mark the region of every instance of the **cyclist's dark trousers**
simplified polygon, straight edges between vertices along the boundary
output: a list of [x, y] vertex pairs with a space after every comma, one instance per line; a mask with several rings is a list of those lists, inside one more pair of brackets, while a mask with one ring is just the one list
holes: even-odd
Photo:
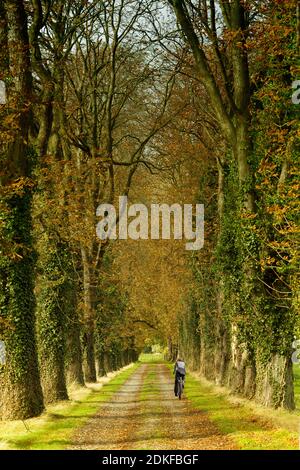
[[184, 383], [185, 375], [183, 374], [178, 373], [180, 372], [176, 372], [175, 376], [175, 380], [174, 389], [175, 396], [177, 396], [178, 380], [181, 376], [183, 380], [183, 384]]

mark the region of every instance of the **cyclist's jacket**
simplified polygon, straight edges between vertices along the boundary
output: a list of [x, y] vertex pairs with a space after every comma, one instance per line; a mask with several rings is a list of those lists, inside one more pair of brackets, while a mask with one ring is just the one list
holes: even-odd
[[174, 368], [174, 372], [177, 372], [182, 375], [186, 375], [185, 363], [182, 361], [176, 361]]

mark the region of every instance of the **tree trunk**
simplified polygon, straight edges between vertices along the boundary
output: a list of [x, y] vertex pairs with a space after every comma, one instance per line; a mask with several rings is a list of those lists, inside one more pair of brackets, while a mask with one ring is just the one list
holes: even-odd
[[[255, 213], [255, 206], [253, 186], [253, 176], [248, 161], [250, 153], [250, 140], [249, 127], [248, 104], [242, 115], [237, 118], [236, 127], [236, 144], [233, 151], [238, 167], [239, 184], [243, 197], [241, 212], [245, 210], [251, 213]], [[253, 355], [248, 349], [247, 343], [239, 344], [238, 337], [238, 327], [236, 323], [233, 323], [231, 333], [231, 360], [229, 382], [231, 385], [233, 392], [241, 394], [249, 398], [253, 398], [255, 391], [255, 379], [256, 373]], [[244, 292], [252, 292], [253, 300], [254, 304], [257, 292], [259, 289], [259, 282], [256, 276], [256, 269], [253, 263], [246, 254], [242, 253], [246, 260], [242, 268], [243, 276], [245, 281], [242, 287]], [[241, 95], [237, 100], [240, 106], [245, 105], [245, 99], [242, 95], [241, 91], [236, 92]], [[248, 88], [248, 83], [244, 88]], [[239, 73], [243, 75], [244, 71]]]
[[258, 358], [256, 362], [257, 372], [257, 377], [256, 400], [266, 406], [277, 408], [281, 407], [290, 410], [295, 409], [293, 376], [293, 368], [291, 358], [291, 353], [289, 356], [285, 356], [277, 354], [273, 354], [267, 362], [263, 361]]
[[104, 352], [103, 355], [104, 366], [106, 373], [108, 373], [112, 371], [111, 362], [111, 358], [109, 353], [108, 352]]
[[[223, 303], [224, 305], [224, 279], [220, 278], [217, 287], [217, 294], [216, 309], [217, 313], [216, 324], [216, 341], [217, 347], [215, 353], [215, 381], [217, 385], [224, 386], [226, 383], [230, 358], [228, 326], [224, 320]], [[223, 229], [224, 205], [225, 201], [224, 190], [225, 185], [224, 164], [224, 157], [217, 158], [218, 176], [218, 218], [219, 222], [218, 233], [218, 245], [220, 242]]]
[[66, 330], [66, 323], [67, 319], [66, 308], [66, 292], [68, 281], [66, 273], [66, 256], [65, 246], [55, 240], [50, 241], [47, 233], [45, 237], [40, 236], [39, 245], [41, 272], [37, 284], [37, 298], [38, 302], [37, 315], [37, 327], [39, 356], [42, 384], [45, 400], [48, 403], [68, 399], [65, 375]]
[[43, 399], [39, 374], [34, 326], [35, 320], [34, 271], [36, 258], [34, 253], [31, 234], [32, 234], [31, 208], [32, 200], [32, 183], [30, 179], [30, 161], [32, 156], [28, 146], [28, 135], [31, 118], [31, 91], [32, 83], [26, 15], [23, 0], [10, 0], [4, 2], [7, 24], [10, 82], [8, 93], [8, 110], [13, 116], [12, 142], [5, 151], [4, 159], [5, 163], [1, 184], [6, 187], [6, 196], [1, 200], [6, 212], [2, 216], [6, 239], [12, 244], [8, 251], [1, 259], [0, 272], [0, 293], [1, 315], [5, 326], [3, 337], [6, 349], [6, 363], [0, 370], [1, 400], [1, 413], [3, 419], [24, 419], [39, 415], [43, 410]]
[[6, 222], [10, 227], [10, 234], [23, 247], [18, 249], [19, 260], [14, 262], [2, 259], [1, 264], [1, 310], [5, 312], [4, 319], [7, 324], [3, 335], [6, 351], [6, 363], [2, 368], [0, 376], [1, 390], [2, 419], [26, 419], [30, 417], [37, 416], [43, 411], [43, 399], [38, 366], [35, 335], [34, 330], [35, 317], [34, 278], [34, 263], [35, 259], [30, 235], [31, 227], [30, 223], [31, 195], [27, 194], [9, 201], [8, 206], [12, 214], [6, 218]]
[[[217, 324], [217, 333], [216, 331], [217, 339], [217, 346], [215, 356], [215, 380], [216, 384], [222, 386], [226, 385], [226, 383], [228, 376], [228, 370], [230, 362], [229, 337], [227, 328], [228, 328], [221, 316]], [[221, 296], [220, 291], [217, 296]], [[218, 303], [221, 301], [218, 299]]]
[[97, 380], [96, 374], [95, 355], [94, 328], [95, 330], [95, 288], [93, 284], [93, 270], [88, 252], [86, 248], [82, 247], [81, 251], [83, 268], [83, 284], [84, 306], [85, 333], [84, 338], [84, 350], [85, 354], [84, 361], [84, 370], [85, 380], [88, 382], [96, 382]]
[[88, 382], [95, 382], [97, 381], [96, 370], [95, 358], [94, 345], [94, 333], [91, 327], [85, 334], [84, 337], [84, 373], [85, 381]]
[[[201, 342], [200, 357], [200, 374], [208, 380], [214, 381], [215, 378], [214, 373], [215, 369], [214, 364], [214, 355], [210, 345], [207, 344], [204, 338], [203, 337]], [[201, 332], [200, 330], [200, 334], [201, 336]]]
[[105, 367], [105, 361], [104, 354], [102, 353], [100, 353], [98, 357], [97, 364], [98, 367], [97, 368], [98, 370], [97, 371], [98, 377], [103, 377], [107, 375], [107, 373]]
[[84, 381], [83, 368], [82, 366], [83, 362], [81, 345], [80, 336], [80, 324], [77, 311], [77, 303], [75, 302], [73, 313], [72, 312], [68, 321], [67, 346], [67, 356], [66, 360], [67, 364], [67, 382], [70, 384], [75, 384], [79, 386], [84, 386]]
[[255, 376], [256, 378], [255, 368], [251, 359], [250, 354], [245, 344], [239, 344], [237, 337], [237, 331], [238, 327], [236, 325], [232, 325], [231, 340], [231, 360], [229, 370], [229, 386], [233, 392], [244, 396], [251, 399], [254, 395], [255, 391]]

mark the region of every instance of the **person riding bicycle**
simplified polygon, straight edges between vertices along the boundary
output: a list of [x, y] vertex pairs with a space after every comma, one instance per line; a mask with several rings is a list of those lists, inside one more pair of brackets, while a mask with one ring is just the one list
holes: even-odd
[[184, 384], [186, 372], [185, 363], [182, 359], [178, 357], [175, 363], [174, 368], [173, 374], [175, 374], [175, 378], [174, 391], [175, 396], [179, 395], [178, 394], [177, 389], [178, 391], [178, 381], [181, 377], [183, 381], [183, 386], [184, 388]]

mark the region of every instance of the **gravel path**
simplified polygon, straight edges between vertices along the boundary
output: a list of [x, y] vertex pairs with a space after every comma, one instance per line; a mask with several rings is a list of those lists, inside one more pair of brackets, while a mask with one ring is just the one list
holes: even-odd
[[91, 418], [84, 427], [79, 429], [73, 437], [72, 444], [69, 449], [117, 450], [144, 449], [152, 450], [164, 449], [168, 450], [235, 449], [234, 443], [227, 437], [221, 434], [210, 420], [205, 412], [193, 409], [187, 399], [179, 400], [174, 397], [173, 390], [173, 380], [167, 367], [163, 364], [142, 364], [114, 396], [111, 401], [103, 404], [96, 415]]

